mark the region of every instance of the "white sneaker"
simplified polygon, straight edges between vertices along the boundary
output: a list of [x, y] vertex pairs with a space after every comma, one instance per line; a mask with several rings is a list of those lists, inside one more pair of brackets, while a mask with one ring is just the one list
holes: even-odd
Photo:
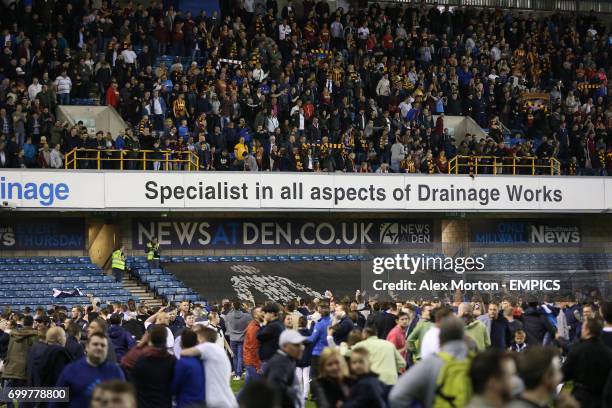
[[238, 376], [234, 376], [233, 379], [235, 381], [240, 381], [241, 379], [242, 378]]

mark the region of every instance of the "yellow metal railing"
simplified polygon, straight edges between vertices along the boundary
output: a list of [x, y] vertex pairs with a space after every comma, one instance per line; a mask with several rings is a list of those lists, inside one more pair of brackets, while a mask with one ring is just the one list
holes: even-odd
[[542, 159], [534, 157], [507, 157], [485, 156], [456, 156], [449, 160], [448, 170], [448, 174], [470, 174], [474, 175], [483, 174], [491, 174], [495, 175], [499, 174], [508, 175], [534, 175], [539, 174], [560, 175], [560, 163], [557, 159], [553, 158]]
[[199, 158], [197, 154], [191, 151], [180, 151], [162, 150], [158, 151], [148, 150], [105, 150], [76, 148], [66, 154], [65, 159], [65, 169], [76, 169], [80, 168], [99, 169], [109, 168], [123, 170], [127, 168], [154, 170], [152, 169], [167, 170], [180, 170], [195, 171], [199, 169]]

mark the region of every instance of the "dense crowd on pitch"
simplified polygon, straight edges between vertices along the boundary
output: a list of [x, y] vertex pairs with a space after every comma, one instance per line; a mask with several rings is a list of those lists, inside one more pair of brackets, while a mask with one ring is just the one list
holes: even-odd
[[[221, 0], [221, 15], [181, 13], [166, 2], [152, 2], [150, 9], [130, 2], [123, 8], [116, 2], [23, 1], [3, 10], [3, 47], [0, 70], [0, 167], [62, 168], [65, 154], [78, 147], [102, 151], [102, 158], [128, 159], [124, 169], [142, 168], [139, 150], [153, 150], [147, 168], [165, 170], [164, 159], [186, 158], [188, 151], [197, 154], [201, 170], [446, 173], [453, 156], [495, 156], [501, 163], [530, 165], [535, 157], [542, 163], [552, 157], [559, 159], [563, 174], [606, 175], [612, 171], [612, 145], [609, 133], [612, 116], [607, 90], [612, 41], [608, 30], [594, 13], [535, 16], [525, 12], [404, 5], [332, 10], [325, 0], [290, 1], [280, 10], [276, 0]], [[119, 134], [88, 134], [82, 126], [69, 127], [55, 119], [56, 106], [98, 94], [102, 104], [114, 106], [131, 126]], [[471, 116], [481, 127], [489, 129], [488, 138], [447, 132], [443, 114]], [[533, 108], [524, 106], [520, 96], [523, 91], [550, 92], [550, 106]], [[155, 65], [158, 55], [177, 55], [176, 63]], [[509, 141], [504, 138], [500, 122], [514, 132]], [[510, 172], [490, 167], [479, 168], [479, 173]], [[78, 162], [81, 168], [97, 167], [95, 160]], [[104, 168], [120, 167], [117, 161], [102, 163]], [[185, 67], [180, 63], [185, 56], [194, 63]], [[168, 168], [183, 169], [185, 164], [175, 163]], [[81, 153], [86, 157], [97, 157], [97, 153]]]
[[94, 297], [89, 307], [38, 309], [17, 313], [5, 308], [0, 325], [0, 352], [3, 384], [8, 387], [29, 386], [68, 387], [70, 403], [54, 403], [49, 406], [134, 408], [191, 407], [228, 408], [236, 407], [299, 408], [304, 406], [381, 408], [390, 407], [419, 407], [522, 408], [537, 407], [598, 408], [612, 405], [612, 303], [595, 299], [557, 302], [503, 298], [468, 302], [454, 301], [384, 302], [365, 298], [357, 291], [354, 298], [337, 299], [328, 291], [325, 298], [253, 305], [235, 300], [208, 306], [183, 302], [153, 310], [133, 302], [101, 306]]

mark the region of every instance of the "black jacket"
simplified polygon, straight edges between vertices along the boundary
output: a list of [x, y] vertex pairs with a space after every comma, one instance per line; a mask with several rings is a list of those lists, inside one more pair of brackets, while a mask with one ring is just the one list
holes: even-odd
[[554, 338], [556, 332], [554, 328], [543, 311], [538, 308], [528, 307], [525, 311], [522, 317], [525, 333], [526, 331], [526, 343], [530, 346], [537, 345], [541, 345], [547, 332]]
[[175, 357], [171, 355], [165, 350], [155, 348], [151, 348], [142, 355], [136, 362], [131, 372], [131, 377], [134, 383], [136, 389], [138, 408], [153, 408], [172, 407], [172, 394], [171, 385], [176, 361]]
[[[305, 342], [305, 349], [302, 357], [298, 362], [297, 360], [296, 366], [302, 368], [311, 366], [312, 351], [314, 344], [310, 342]], [[301, 335], [305, 337], [309, 337], [311, 333], [310, 329], [304, 328], [297, 330]]]
[[501, 350], [505, 350], [511, 345], [512, 341], [512, 334], [508, 322], [503, 315], [496, 319], [491, 321], [491, 328], [490, 337], [492, 346]]
[[35, 344], [29, 349], [27, 354], [26, 371], [28, 386], [32, 386], [37, 387], [41, 386], [41, 372], [42, 360], [44, 355], [49, 347], [45, 342], [40, 341]]
[[583, 407], [595, 408], [602, 407], [602, 397], [608, 377], [612, 371], [612, 351], [603, 344], [600, 339], [581, 340], [571, 348], [568, 356], [563, 366], [564, 381], [573, 381], [574, 385], [573, 394]]
[[348, 399], [343, 406], [343, 408], [386, 408], [387, 406], [386, 400], [390, 387], [385, 385], [379, 380], [377, 375], [373, 373], [369, 373], [359, 377], [356, 379], [351, 388], [350, 394]]
[[343, 402], [347, 401], [350, 388], [345, 384], [339, 384], [338, 382], [322, 377], [312, 382], [311, 387], [313, 398], [319, 408], [333, 408], [337, 407], [338, 402]]
[[67, 338], [65, 347], [71, 355], [73, 360], [77, 360], [84, 356], [85, 355], [83, 346], [78, 340], [71, 336], [68, 336]]
[[74, 360], [69, 351], [64, 347], [55, 344], [53, 345], [49, 345], [42, 356], [40, 372], [40, 386], [45, 387], [54, 387], [56, 384], [65, 366]]
[[4, 332], [0, 330], [0, 360], [2, 360], [6, 358], [10, 336], [9, 334]]
[[257, 334], [257, 340], [259, 341], [260, 345], [258, 353], [261, 361], [266, 361], [271, 359], [279, 349], [279, 345], [278, 343], [281, 332], [285, 329], [282, 323], [277, 319], [260, 328]]
[[280, 390], [282, 397], [282, 408], [294, 408], [297, 402], [301, 397], [301, 389], [295, 374], [296, 365], [296, 361], [283, 352], [279, 350], [269, 359], [268, 364], [264, 367], [263, 375], [271, 384], [275, 384], [276, 388]]
[[389, 313], [383, 312], [379, 312], [374, 315], [371, 320], [368, 317], [368, 323], [372, 323], [377, 327], [378, 338], [382, 339], [386, 339], [389, 332], [396, 326], [395, 315]]
[[333, 335], [334, 341], [337, 345], [347, 340], [349, 333], [353, 330], [355, 326], [350, 318], [346, 315], [336, 324], [335, 331]]

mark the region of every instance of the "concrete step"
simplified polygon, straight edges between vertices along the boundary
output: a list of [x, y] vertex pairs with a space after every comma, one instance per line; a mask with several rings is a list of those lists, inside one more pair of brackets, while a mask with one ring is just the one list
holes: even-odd
[[161, 305], [161, 300], [155, 298], [155, 294], [149, 290], [147, 286], [139, 284], [137, 281], [127, 274], [124, 274], [122, 281], [122, 286], [127, 290], [133, 295], [137, 297], [149, 307], [155, 307]]

